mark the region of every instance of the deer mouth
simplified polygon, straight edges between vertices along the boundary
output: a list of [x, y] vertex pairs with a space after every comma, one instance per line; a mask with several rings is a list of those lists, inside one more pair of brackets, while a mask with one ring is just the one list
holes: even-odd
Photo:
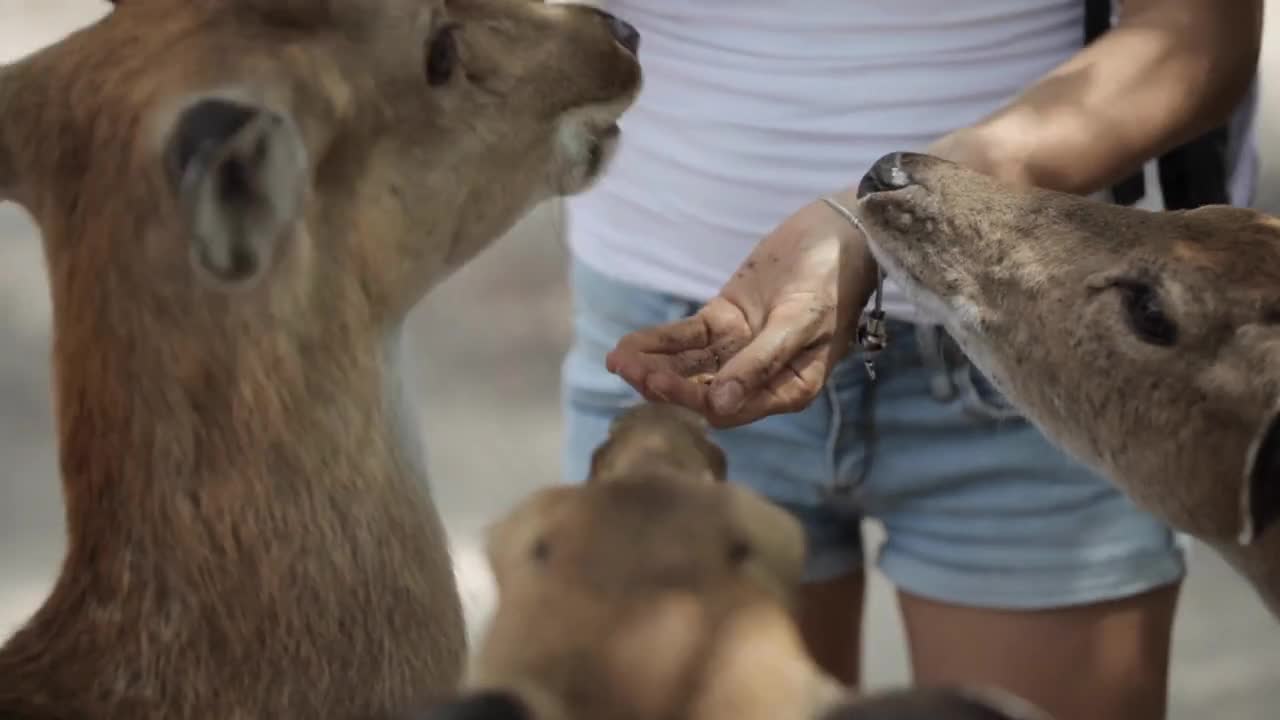
[[887, 279], [899, 287], [911, 302], [921, 313], [942, 324], [954, 333], [978, 332], [990, 322], [991, 312], [980, 305], [965, 288], [972, 284], [965, 282], [962, 275], [958, 276], [945, 257], [939, 256], [929, 244], [921, 241], [917, 232], [904, 233], [883, 218], [883, 208], [867, 208], [866, 201], [875, 195], [866, 195], [851, 213], [856, 225], [863, 235], [871, 254]]
[[591, 141], [588, 151], [586, 173], [588, 177], [594, 178], [602, 173], [608, 161], [612, 156], [620, 138], [621, 132], [619, 126], [615, 122], [591, 134]]
[[888, 279], [900, 287], [914, 305], [927, 316], [945, 324], [957, 313], [951, 301], [936, 292], [926, 283], [921, 280], [916, 273], [888, 248], [876, 240], [875, 236], [864, 231], [870, 252]]
[[620, 128], [617, 122], [613, 122], [599, 131], [596, 135], [598, 141], [602, 142], [617, 139], [620, 135]]
[[629, 107], [634, 97], [630, 96], [619, 101], [579, 108], [568, 113], [562, 120], [557, 142], [558, 146], [560, 175], [557, 184], [560, 196], [574, 195], [586, 190], [605, 172], [617, 149], [622, 135], [619, 120]]

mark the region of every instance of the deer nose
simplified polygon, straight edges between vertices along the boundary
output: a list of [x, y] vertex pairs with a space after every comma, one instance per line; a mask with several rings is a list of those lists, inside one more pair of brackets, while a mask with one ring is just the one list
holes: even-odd
[[912, 154], [908, 153], [895, 152], [883, 156], [873, 164], [859, 183], [857, 194], [859, 199], [876, 192], [890, 191], [901, 189], [914, 183], [904, 166], [904, 162]]
[[604, 10], [595, 7], [590, 8], [603, 18], [610, 32], [617, 42], [634, 55], [638, 55], [641, 37], [639, 31], [630, 23]]

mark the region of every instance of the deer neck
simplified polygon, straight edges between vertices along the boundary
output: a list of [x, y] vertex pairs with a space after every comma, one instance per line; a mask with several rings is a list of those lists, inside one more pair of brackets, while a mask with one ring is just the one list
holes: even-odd
[[395, 392], [393, 344], [360, 334], [361, 323], [338, 316], [321, 332], [303, 332], [286, 321], [233, 321], [224, 307], [194, 305], [181, 294], [144, 304], [122, 276], [69, 267], [54, 253], [49, 255], [54, 299], [55, 402], [70, 544], [57, 586], [40, 611], [0, 654], [0, 673], [25, 680], [13, 688], [77, 687], [67, 702], [122, 707], [130, 702], [199, 709], [202, 716], [316, 716], [333, 709], [365, 716], [399, 708], [456, 682], [465, 646], [463, 617], [440, 519], [425, 490], [424, 481]]
[[[259, 523], [258, 532], [283, 535], [277, 541], [325, 530], [326, 514], [404, 512], [406, 503], [421, 511], [422, 502], [415, 502], [423, 477], [411, 449], [404, 446], [412, 431], [402, 426], [408, 417], [389, 394], [387, 346], [334, 332], [307, 335], [269, 324], [246, 324], [217, 333], [202, 331], [200, 318], [141, 321], [112, 313], [108, 304], [90, 321], [59, 323], [55, 336], [56, 406], [71, 542], [86, 541], [84, 533], [108, 533], [107, 522], [189, 533], [201, 524], [226, 528]], [[192, 537], [195, 543], [217, 542], [215, 537]]]

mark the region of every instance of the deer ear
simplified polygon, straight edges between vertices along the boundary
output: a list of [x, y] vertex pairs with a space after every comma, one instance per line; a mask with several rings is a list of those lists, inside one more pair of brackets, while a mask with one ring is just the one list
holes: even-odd
[[553, 539], [549, 535], [559, 519], [580, 492], [580, 486], [552, 486], [537, 490], [490, 526], [486, 533], [486, 554], [500, 596], [511, 579], [536, 564], [548, 561], [555, 553]]
[[874, 693], [843, 704], [823, 714], [819, 720], [1053, 720], [1045, 712], [1008, 693], [992, 690], [973, 690], [953, 688], [914, 688]]
[[1280, 520], [1280, 407], [1272, 411], [1251, 444], [1245, 465], [1245, 473], [1241, 491], [1240, 503], [1242, 527], [1239, 538], [1240, 545], [1249, 545], [1257, 541], [1263, 534]]
[[180, 202], [195, 269], [214, 282], [233, 287], [246, 286], [261, 277], [271, 265], [278, 244], [292, 231], [301, 214], [308, 186], [308, 156], [298, 129], [286, 116], [251, 103], [216, 96], [196, 100], [179, 113], [165, 141], [164, 159], [169, 180]]

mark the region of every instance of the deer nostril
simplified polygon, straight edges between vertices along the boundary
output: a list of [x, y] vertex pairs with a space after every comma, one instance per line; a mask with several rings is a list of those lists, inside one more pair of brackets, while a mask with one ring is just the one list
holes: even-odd
[[610, 25], [611, 31], [620, 43], [633, 54], [638, 55], [640, 43], [640, 33], [633, 25], [614, 16], [610, 21]]
[[641, 37], [638, 29], [630, 23], [606, 11], [594, 7], [590, 8], [603, 18], [611, 34], [619, 44], [633, 54], [638, 55]]
[[904, 153], [889, 153], [876, 161], [860, 181], [857, 193], [859, 199], [873, 193], [901, 189], [913, 184], [911, 177], [903, 167]]

